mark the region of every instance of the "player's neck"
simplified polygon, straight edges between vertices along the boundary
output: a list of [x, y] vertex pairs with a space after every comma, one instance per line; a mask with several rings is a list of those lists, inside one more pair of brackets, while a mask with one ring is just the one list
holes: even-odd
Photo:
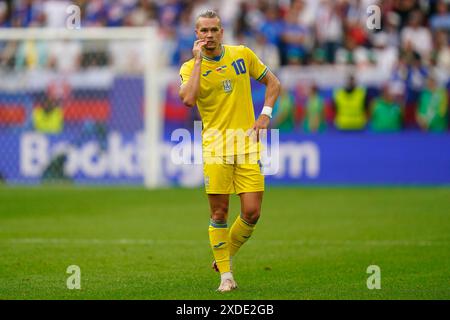
[[224, 50], [222, 43], [220, 46], [213, 51], [209, 52], [205, 50], [202, 53], [203, 56], [213, 60], [219, 60], [223, 53], [223, 49]]

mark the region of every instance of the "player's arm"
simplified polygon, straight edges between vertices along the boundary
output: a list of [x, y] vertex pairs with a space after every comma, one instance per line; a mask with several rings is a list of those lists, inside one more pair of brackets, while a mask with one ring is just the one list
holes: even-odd
[[[269, 70], [265, 76], [259, 81], [266, 86], [265, 98], [264, 107], [274, 108], [273, 107], [280, 93], [281, 88], [281, 84], [278, 78]], [[270, 117], [265, 114], [261, 114], [256, 121], [253, 128], [257, 133], [261, 129], [267, 129], [269, 125], [270, 121]]]
[[194, 60], [194, 66], [191, 74], [188, 81], [186, 83], [182, 84], [179, 91], [179, 95], [182, 101], [186, 106], [191, 107], [195, 107], [200, 87], [200, 81], [201, 65], [202, 61], [201, 52], [202, 47], [206, 44], [206, 40], [197, 40], [194, 44], [193, 50]]
[[265, 101], [264, 106], [269, 106], [273, 108], [274, 105], [280, 93], [281, 89], [281, 84], [278, 78], [269, 70], [266, 75], [266, 76], [261, 79], [260, 82], [264, 84], [266, 87], [265, 97]]

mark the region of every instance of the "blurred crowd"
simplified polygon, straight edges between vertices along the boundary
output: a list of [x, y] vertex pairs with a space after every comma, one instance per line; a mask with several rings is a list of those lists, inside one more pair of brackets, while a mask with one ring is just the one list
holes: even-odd
[[331, 89], [323, 89], [314, 84], [307, 86], [299, 86], [293, 91], [284, 89], [274, 108], [274, 118], [272, 122], [273, 127], [278, 128], [282, 132], [320, 133], [337, 130], [345, 132], [368, 131], [381, 133], [386, 132], [392, 133], [401, 131], [405, 129], [419, 129], [426, 132], [447, 132], [448, 126], [448, 90], [440, 85], [434, 76], [427, 77], [423, 88], [415, 93], [415, 101], [406, 102], [404, 95], [398, 95], [398, 91], [388, 83], [380, 88], [358, 86], [354, 75], [350, 75], [347, 79], [345, 86]]
[[[186, 1], [182, 0], [73, 0], [11, 0], [0, 2], [0, 27], [66, 27], [67, 7], [74, 4], [81, 8], [81, 27], [96, 26], [116, 27], [121, 26], [156, 26], [165, 40], [164, 48], [169, 64], [176, 67], [191, 57], [192, 46], [195, 36], [193, 32], [196, 15], [207, 9], [216, 9], [221, 16], [225, 32], [225, 43], [246, 44], [275, 72], [286, 66], [345, 65], [354, 66], [357, 73], [370, 68], [377, 68], [389, 76], [389, 81], [373, 95], [365, 88], [347, 84], [346, 88], [337, 88], [329, 100], [333, 123], [339, 128], [358, 129], [360, 125], [348, 125], [354, 121], [361, 124], [361, 111], [366, 114], [365, 126], [368, 122], [367, 118], [383, 114], [398, 118], [398, 127], [413, 124], [427, 130], [435, 126], [425, 124], [425, 119], [434, 119], [432, 113], [440, 116], [438, 128], [446, 128], [448, 122], [447, 99], [450, 70], [450, 50], [449, 41], [450, 19], [450, 0], [229, 0], [225, 1], [207, 0]], [[40, 42], [0, 43], [0, 64], [4, 66], [25, 67], [38, 64], [54, 67], [61, 71], [72, 71], [92, 64], [103, 65], [109, 64], [130, 65], [124, 59], [123, 51], [113, 44], [108, 49], [110, 53], [92, 49], [89, 56], [89, 49], [77, 42], [54, 42], [50, 51]], [[280, 125], [286, 125], [284, 115], [295, 120], [301, 108], [303, 128], [308, 131], [322, 131], [327, 123], [319, 121], [316, 116], [308, 118], [309, 114], [317, 114], [317, 110], [326, 110], [327, 101], [319, 89], [312, 85], [309, 93], [302, 98], [296, 98], [296, 92], [285, 90], [277, 106]], [[366, 27], [370, 15], [366, 9], [371, 5], [376, 5], [381, 9], [380, 28], [372, 31]], [[341, 111], [353, 103], [360, 120], [344, 120], [352, 111]], [[134, 64], [142, 58], [137, 52], [133, 59]], [[353, 95], [355, 87], [362, 90]], [[325, 107], [320, 107], [323, 99]], [[363, 104], [362, 111], [357, 106]]]
[[[438, 65], [446, 70], [450, 70], [450, 50], [448, 46], [448, 33], [450, 25], [449, 0], [252, 0], [248, 1], [236, 0], [219, 1], [215, 0], [89, 0], [76, 0], [72, 1], [60, 0], [10, 0], [0, 2], [0, 27], [66, 27], [67, 7], [74, 3], [81, 8], [81, 27], [98, 26], [114, 27], [123, 26], [141, 26], [156, 25], [167, 40], [172, 43], [172, 64], [178, 65], [190, 57], [194, 37], [193, 30], [196, 16], [204, 10], [213, 8], [219, 12], [222, 17], [222, 22], [227, 32], [227, 40], [237, 43], [246, 43], [261, 55], [263, 59], [273, 70], [282, 65], [338, 63], [362, 66], [374, 64], [387, 69], [393, 68], [404, 55], [412, 51], [419, 54], [424, 64]], [[381, 10], [381, 30], [368, 30], [367, 25], [368, 15], [367, 8], [375, 3]]]

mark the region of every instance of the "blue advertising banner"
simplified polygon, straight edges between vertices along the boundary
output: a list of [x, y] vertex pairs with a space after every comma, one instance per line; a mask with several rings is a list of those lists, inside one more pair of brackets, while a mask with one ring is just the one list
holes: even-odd
[[[428, 134], [417, 132], [404, 132], [395, 134], [349, 133], [329, 133], [322, 135], [281, 134], [278, 155], [279, 164], [273, 175], [266, 176], [266, 184], [271, 185], [281, 184], [286, 185], [387, 185], [437, 185], [450, 184], [450, 134]], [[119, 132], [111, 132], [102, 138], [89, 137], [82, 139], [74, 139], [70, 134], [61, 134], [53, 137], [33, 132], [25, 132], [18, 134], [0, 134], [0, 178], [9, 184], [22, 183], [39, 183], [48, 179], [63, 179], [83, 184], [124, 184], [141, 185], [143, 181], [143, 172], [146, 164], [142, 152], [144, 148], [141, 131], [134, 134], [123, 134]], [[176, 142], [165, 141], [161, 146], [160, 151], [161, 171], [159, 179], [162, 185], [174, 185], [192, 187], [203, 185], [202, 164], [175, 164], [171, 157]], [[201, 149], [200, 143], [196, 143], [194, 148]]]
[[[149, 164], [145, 162], [144, 150], [146, 146], [143, 140], [143, 80], [139, 77], [110, 77], [104, 84], [94, 88], [90, 85], [74, 88], [62, 107], [64, 114], [64, 128], [56, 134], [48, 135], [37, 132], [32, 123], [33, 108], [44, 103], [48, 94], [42, 91], [27, 91], [12, 93], [0, 92], [0, 147], [0, 180], [9, 184], [24, 183], [39, 183], [49, 180], [60, 180], [83, 184], [112, 184], [143, 185], [144, 173]], [[267, 185], [381, 185], [435, 185], [450, 184], [450, 132], [439, 134], [430, 134], [417, 131], [404, 131], [393, 134], [377, 134], [366, 131], [349, 133], [337, 132], [330, 127], [324, 134], [281, 133], [278, 151], [275, 157], [277, 164], [271, 175], [266, 176]], [[197, 114], [189, 112], [178, 98], [178, 79], [166, 89], [163, 141], [159, 149], [151, 152], [158, 152], [161, 170], [158, 179], [161, 186], [179, 186], [194, 187], [203, 185], [203, 172], [201, 162], [180, 164], [173, 160], [173, 147], [178, 143], [170, 141], [171, 134], [178, 128], [188, 128], [190, 133]], [[255, 106], [263, 105], [264, 91], [262, 86], [253, 83], [253, 99]], [[193, 139], [197, 154], [201, 154], [199, 135]]]
[[[404, 132], [395, 134], [349, 133], [337, 133], [322, 135], [281, 135], [280, 154], [280, 170], [278, 174], [267, 178], [267, 183], [296, 184], [328, 184], [332, 185], [345, 184], [450, 184], [450, 134], [435, 135], [416, 132]], [[310, 153], [303, 153], [298, 150], [310, 146]], [[301, 153], [304, 157], [298, 157]]]

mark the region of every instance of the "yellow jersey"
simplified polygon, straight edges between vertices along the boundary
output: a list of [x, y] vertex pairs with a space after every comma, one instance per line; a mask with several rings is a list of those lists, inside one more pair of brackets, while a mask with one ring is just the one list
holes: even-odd
[[[203, 156], [233, 155], [246, 154], [259, 151], [259, 144], [253, 143], [248, 139], [243, 147], [239, 142], [239, 137], [254, 126], [255, 118], [251, 90], [250, 77], [260, 81], [267, 74], [268, 69], [252, 50], [244, 46], [236, 46], [222, 45], [222, 54], [214, 59], [203, 56], [200, 78], [200, 88], [196, 103], [203, 123], [202, 140]], [[194, 66], [194, 58], [182, 64], [180, 71], [181, 85], [188, 82]]]

